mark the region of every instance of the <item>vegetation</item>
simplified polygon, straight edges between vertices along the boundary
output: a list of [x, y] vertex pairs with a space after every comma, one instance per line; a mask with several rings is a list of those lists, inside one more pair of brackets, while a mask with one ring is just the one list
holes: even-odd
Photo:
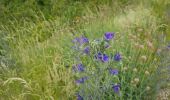
[[[169, 28], [170, 20], [170, 1], [168, 0], [58, 0], [1, 0], [0, 3], [0, 99], [4, 100], [69, 100], [76, 99], [77, 93], [82, 89], [86, 91], [86, 94], [80, 93], [79, 95], [88, 100], [87, 93], [97, 93], [93, 96], [92, 100], [102, 96], [103, 99], [127, 99], [134, 100], [138, 99], [147, 100], [155, 100], [159, 91], [163, 88], [169, 88], [169, 78], [167, 73], [168, 69], [163, 68], [169, 66], [169, 57], [168, 40], [170, 40], [170, 26]], [[110, 53], [116, 54], [118, 51], [122, 57], [121, 62], [114, 62], [109, 65], [99, 62], [100, 69], [110, 67], [119, 70], [119, 74], [114, 76], [118, 77], [121, 84], [120, 90], [123, 95], [119, 96], [114, 94], [114, 89], [111, 87], [108, 93], [95, 92], [98, 88], [94, 81], [94, 79], [88, 79], [84, 86], [75, 84], [75, 80], [79, 78], [83, 73], [74, 73], [71, 67], [75, 64], [82, 63], [85, 67], [85, 71], [89, 69], [88, 75], [94, 71], [96, 71], [94, 63], [89, 60], [88, 56], [78, 54], [71, 48], [74, 44], [71, 42], [76, 37], [86, 36], [89, 40], [89, 44], [83, 45], [81, 49], [88, 45], [92, 48], [93, 53], [89, 53], [93, 59], [95, 53], [99, 50], [111, 57]], [[93, 40], [98, 39], [103, 39], [105, 32], [114, 32], [115, 36], [110, 44], [111, 47], [105, 50], [101, 49], [104, 44], [98, 44], [97, 47], [93, 47]], [[104, 71], [104, 75], [97, 74], [100, 78], [97, 82], [108, 82], [108, 80], [115, 79], [108, 75], [108, 71]], [[74, 59], [77, 54], [81, 56], [81, 63]], [[88, 89], [86, 86], [87, 84], [96, 85], [96, 87]], [[162, 72], [167, 74], [163, 74], [158, 73], [158, 69]], [[137, 84], [132, 81], [139, 81]], [[107, 78], [105, 81], [102, 77]]]

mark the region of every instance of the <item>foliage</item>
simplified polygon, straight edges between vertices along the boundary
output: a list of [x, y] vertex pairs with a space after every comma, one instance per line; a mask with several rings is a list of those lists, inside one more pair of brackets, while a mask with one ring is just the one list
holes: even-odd
[[[148, 95], [156, 95], [155, 90], [157, 76], [155, 72], [157, 63], [159, 63], [159, 57], [165, 56], [167, 54], [157, 56], [156, 51], [161, 48], [163, 43], [157, 40], [167, 41], [159, 35], [164, 33], [168, 34], [169, 30], [168, 26], [169, 24], [167, 12], [169, 11], [168, 4], [169, 6], [169, 0], [148, 0], [150, 1], [142, 0], [1, 0], [0, 3], [0, 75], [0, 99], [5, 100], [11, 99], [28, 100], [50, 99], [55, 100], [60, 100], [75, 99], [77, 95], [75, 95], [79, 88], [75, 84], [75, 73], [72, 72], [72, 65], [79, 63], [74, 61], [74, 57], [78, 52], [73, 53], [71, 47], [73, 38], [82, 35], [89, 38], [90, 44], [87, 44], [91, 47], [94, 46], [93, 40], [103, 37], [104, 32], [115, 32], [115, 38], [111, 43], [111, 48], [109, 48], [104, 52], [110, 57], [110, 53], [120, 52], [122, 59], [121, 63], [114, 62], [112, 67], [118, 69], [119, 73], [116, 77], [120, 78], [118, 83], [122, 83], [120, 89], [122, 95], [127, 91], [133, 90], [129, 94], [131, 99], [140, 98], [149, 98]], [[83, 63], [87, 68], [85, 71], [92, 66], [95, 70], [95, 65], [85, 56], [81, 54]], [[134, 88], [129, 80], [124, 80], [123, 78], [132, 80], [136, 78], [138, 76], [140, 85]], [[143, 65], [142, 61], [135, 59], [138, 58], [136, 54], [145, 58], [144, 55], [150, 60]], [[102, 82], [107, 82], [108, 80], [103, 81], [103, 77], [110, 79], [110, 75], [106, 70], [102, 76], [98, 75]], [[148, 83], [141, 77], [147, 77], [143, 74], [146, 70], [151, 74], [145, 79], [148, 79]], [[145, 89], [148, 85], [150, 87], [150, 91], [142, 93], [144, 87]], [[124, 72], [123, 69], [127, 63], [128, 72]], [[149, 49], [148, 44], [152, 44], [155, 49]], [[100, 66], [109, 67], [105, 64], [100, 62]], [[96, 51], [96, 47], [93, 47], [94, 53], [90, 54], [93, 56]], [[137, 69], [138, 73], [133, 72], [134, 67]], [[112, 94], [114, 91], [111, 86], [110, 91]], [[102, 44], [97, 44], [100, 49]], [[108, 95], [113, 96], [109, 94], [103, 93], [102, 95]], [[147, 68], [141, 70], [141, 66]], [[99, 95], [100, 91], [95, 95], [94, 97]], [[80, 76], [76, 76], [76, 79], [82, 75], [79, 72]], [[123, 95], [121, 98], [125, 98], [127, 96]], [[158, 60], [155, 64], [155, 57]], [[132, 98], [134, 92], [136, 96]], [[95, 92], [90, 90], [87, 89], [87, 91]], [[83, 84], [81, 89], [84, 89]], [[141, 47], [144, 49], [137, 49]], [[130, 86], [126, 85], [127, 82]], [[116, 98], [120, 98], [117, 95]], [[91, 73], [90, 69], [89, 73]], [[90, 83], [90, 81], [86, 83]]]

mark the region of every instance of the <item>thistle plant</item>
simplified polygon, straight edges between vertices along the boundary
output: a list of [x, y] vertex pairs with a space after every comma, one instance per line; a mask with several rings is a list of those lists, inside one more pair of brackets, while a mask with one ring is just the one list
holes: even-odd
[[[149, 50], [147, 47], [147, 41], [145, 46], [145, 44], [138, 44], [139, 46], [133, 45], [138, 42], [141, 42], [140, 37], [132, 35], [130, 36], [134, 38], [130, 38], [124, 35], [119, 34], [112, 32], [107, 32], [103, 34], [103, 37], [93, 40], [91, 40], [84, 36], [76, 37], [73, 41], [73, 46], [74, 64], [72, 68], [75, 79], [75, 84], [77, 88], [76, 95], [78, 100], [102, 100], [106, 99], [109, 100], [130, 99], [134, 100], [143, 99], [149, 98], [149, 96], [154, 90], [154, 74], [157, 67], [157, 63], [154, 59], [156, 58], [156, 54], [154, 50]], [[120, 42], [125, 41], [126, 45], [120, 45]], [[151, 42], [148, 44], [154, 48]], [[142, 49], [141, 46], [142, 45]]]

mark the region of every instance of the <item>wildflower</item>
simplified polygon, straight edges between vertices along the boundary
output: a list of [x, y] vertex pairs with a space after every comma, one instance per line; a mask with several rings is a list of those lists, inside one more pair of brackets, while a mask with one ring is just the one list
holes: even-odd
[[76, 71], [83, 72], [84, 70], [84, 68], [83, 63], [82, 65], [81, 63], [77, 65], [72, 67], [73, 71], [78, 72]]
[[85, 54], [89, 54], [90, 52], [90, 47], [88, 45], [86, 48], [85, 46], [84, 52]]
[[102, 53], [99, 52], [96, 56], [95, 54], [95, 58], [99, 60], [103, 59], [102, 58]]
[[135, 81], [131, 80], [131, 83], [134, 84], [134, 82]]
[[170, 48], [170, 45], [168, 45], [168, 48]]
[[148, 85], [146, 88], [147, 92], [148, 91], [151, 89]]
[[112, 86], [114, 87], [112, 87], [115, 93], [119, 93], [120, 89], [120, 85], [118, 84], [114, 85]]
[[138, 28], [137, 31], [139, 32], [143, 32], [143, 29], [142, 28]]
[[149, 75], [150, 74], [149, 71], [145, 71], [145, 75]]
[[126, 70], [129, 68], [125, 67], [122, 69], [126, 71]]
[[166, 47], [168, 47], [169, 50], [170, 48], [170, 44]]
[[84, 71], [84, 68], [82, 64], [78, 64], [77, 67], [78, 71]]
[[78, 94], [77, 95], [77, 100], [83, 100], [83, 97]]
[[109, 70], [110, 74], [115, 75], [119, 74], [118, 73], [118, 70], [116, 69], [111, 69]]
[[130, 34], [129, 33], [129, 38], [132, 40], [137, 38], [137, 36]]
[[146, 61], [147, 59], [147, 57], [145, 56], [141, 56], [141, 60]]
[[156, 51], [157, 54], [160, 55], [162, 50], [163, 49], [158, 48]]
[[74, 43], [76, 43], [80, 41], [80, 38], [76, 38], [71, 41]]
[[155, 58], [154, 57], [154, 61], [157, 61], [159, 59]]
[[141, 49], [144, 49], [144, 45], [139, 45], [140, 50]]
[[110, 40], [114, 37], [114, 33], [112, 32], [106, 32], [104, 36], [105, 40], [109, 41]]
[[116, 61], [120, 61], [122, 58], [120, 54], [118, 53], [114, 55], [114, 60]]
[[80, 45], [81, 44], [88, 43], [89, 42], [88, 38], [84, 37], [81, 37]]
[[136, 83], [140, 82], [139, 81], [139, 78], [135, 78], [134, 81]]
[[135, 68], [134, 67], [133, 72], [137, 72], [137, 69]]
[[102, 62], [103, 61], [104, 62], [108, 62], [109, 61], [109, 57], [105, 54], [103, 54]]
[[103, 62], [108, 62], [109, 60], [109, 56], [108, 56], [105, 54], [103, 54], [99, 52], [96, 56], [95, 54], [95, 58]]
[[147, 42], [147, 46], [151, 49], [153, 49], [154, 48], [152, 42], [148, 41]]
[[141, 45], [137, 43], [134, 44], [135, 48], [140, 49], [144, 49], [144, 45]]
[[85, 82], [87, 79], [87, 77], [83, 77], [77, 80], [76, 81], [77, 84], [81, 84]]
[[75, 38], [72, 42], [75, 43], [80, 43], [78, 44], [82, 45], [89, 42], [88, 38], [87, 38], [83, 36], [79, 38]]

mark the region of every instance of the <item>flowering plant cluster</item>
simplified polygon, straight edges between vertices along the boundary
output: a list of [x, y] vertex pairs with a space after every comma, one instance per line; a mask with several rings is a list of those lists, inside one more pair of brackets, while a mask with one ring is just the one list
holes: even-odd
[[[102, 38], [93, 40], [90, 40], [85, 36], [76, 37], [72, 42], [73, 42], [74, 46], [72, 47], [74, 52], [73, 53], [75, 57], [74, 61], [74, 65], [72, 66], [72, 70], [75, 77], [75, 83], [77, 88], [76, 97], [77, 95], [77, 100], [99, 100], [110, 99], [108, 100], [117, 99], [123, 99], [127, 98], [136, 99], [142, 98], [141, 96], [148, 90], [151, 88], [146, 84], [149, 78], [150, 72], [146, 70], [142, 70], [137, 73], [139, 69], [133, 66], [143, 66], [142, 63], [145, 62], [147, 63], [147, 57], [145, 56], [141, 56], [141, 57], [134, 55], [134, 60], [139, 58], [141, 59], [141, 62], [133, 61], [136, 63], [131, 63], [130, 58], [125, 57], [122, 53], [118, 47], [115, 42], [117, 42], [116, 38], [116, 34], [113, 32], [107, 32], [105, 33], [104, 33]], [[129, 68], [126, 66], [131, 65], [132, 65], [131, 71], [127, 71]], [[140, 85], [140, 78], [142, 78], [141, 82], [144, 82], [144, 84]], [[127, 53], [130, 51], [124, 51], [127, 52], [126, 56], [131, 54]], [[140, 96], [138, 97], [133, 97], [133, 95]], [[145, 74], [141, 76], [138, 75], [142, 73], [142, 74]], [[141, 91], [139, 90], [144, 89]], [[143, 68], [146, 69], [148, 68]]]

